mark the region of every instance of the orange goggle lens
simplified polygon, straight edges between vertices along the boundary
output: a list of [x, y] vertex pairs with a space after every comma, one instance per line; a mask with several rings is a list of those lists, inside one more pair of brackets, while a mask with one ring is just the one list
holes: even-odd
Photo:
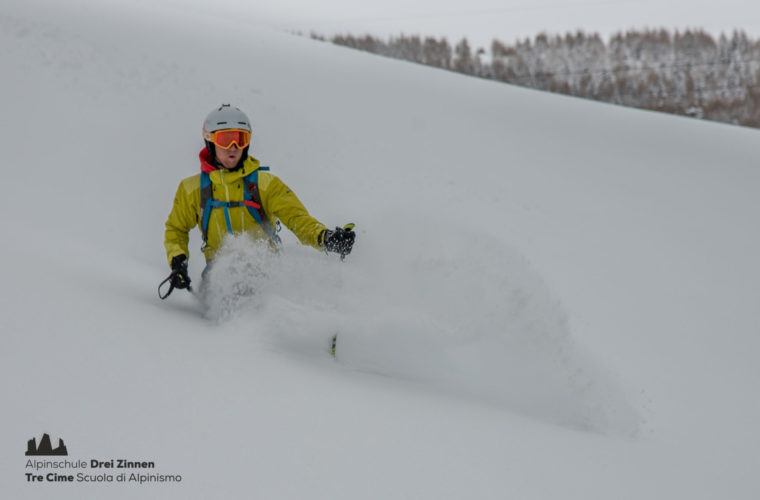
[[235, 143], [240, 150], [246, 147], [250, 144], [251, 135], [249, 131], [237, 129], [230, 129], [226, 130], [222, 130], [211, 133], [207, 135], [207, 138], [217, 146], [221, 147], [223, 149], [228, 149]]

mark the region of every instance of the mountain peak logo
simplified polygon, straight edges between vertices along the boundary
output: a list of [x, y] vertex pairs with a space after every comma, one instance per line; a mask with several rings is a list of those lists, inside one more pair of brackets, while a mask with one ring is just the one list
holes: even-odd
[[40, 441], [38, 446], [34, 437], [28, 441], [28, 446], [25, 456], [68, 456], [67, 449], [62, 439], [59, 438], [58, 442], [58, 446], [53, 450], [50, 437], [46, 432]]

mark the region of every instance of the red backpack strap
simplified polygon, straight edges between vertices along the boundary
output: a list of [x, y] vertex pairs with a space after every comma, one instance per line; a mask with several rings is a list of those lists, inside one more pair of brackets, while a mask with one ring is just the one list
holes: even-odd
[[262, 166], [255, 170], [250, 174], [244, 178], [244, 199], [243, 204], [247, 207], [249, 212], [257, 221], [264, 231], [270, 238], [278, 248], [282, 245], [279, 237], [272, 228], [268, 218], [263, 208], [258, 183], [258, 171], [268, 171], [269, 167]]

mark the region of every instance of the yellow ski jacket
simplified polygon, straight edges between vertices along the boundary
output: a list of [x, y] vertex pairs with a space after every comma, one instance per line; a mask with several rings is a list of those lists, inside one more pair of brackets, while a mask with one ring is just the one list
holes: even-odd
[[[321, 249], [319, 236], [327, 227], [311, 216], [295, 194], [276, 176], [261, 170], [258, 174], [258, 189], [263, 210], [273, 229], [278, 219], [295, 234], [302, 244]], [[172, 209], [165, 224], [165, 246], [167, 259], [170, 264], [173, 257], [182, 254], [190, 256], [188, 248], [189, 231], [200, 223], [201, 207], [200, 172], [181, 181], [175, 196]], [[249, 156], [241, 169], [229, 171], [212, 166], [208, 152], [205, 148], [200, 152], [201, 170], [209, 174], [213, 189], [213, 199], [225, 202], [244, 201], [243, 178], [260, 168], [259, 160]], [[212, 260], [228, 230], [223, 208], [216, 208], [211, 211], [207, 231], [207, 241], [202, 249], [207, 261]], [[230, 225], [234, 234], [247, 233], [257, 239], [269, 239], [269, 237], [245, 206], [229, 207]]]

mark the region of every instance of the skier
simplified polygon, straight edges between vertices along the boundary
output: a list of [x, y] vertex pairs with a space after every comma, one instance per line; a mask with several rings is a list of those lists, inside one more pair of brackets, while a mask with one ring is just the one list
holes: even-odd
[[[268, 172], [268, 168], [260, 166], [259, 160], [248, 155], [251, 140], [252, 128], [248, 117], [239, 109], [228, 104], [223, 104], [208, 114], [203, 124], [204, 149], [199, 153], [201, 172], [182, 180], [175, 195], [173, 206], [165, 225], [165, 246], [168, 262], [172, 270], [171, 274], [159, 287], [159, 295], [164, 299], [174, 288], [185, 289], [190, 287], [190, 278], [187, 272], [189, 231], [196, 225], [200, 227], [204, 243], [202, 248], [207, 264], [211, 263], [225, 235], [246, 233], [257, 239], [266, 239], [275, 250], [281, 245], [276, 229], [280, 221], [294, 233], [302, 244], [321, 250], [338, 253], [343, 257], [351, 252], [355, 237], [352, 224], [331, 230], [311, 216], [296, 196], [279, 178]], [[160, 289], [167, 281], [171, 283], [169, 291], [162, 296]]]

